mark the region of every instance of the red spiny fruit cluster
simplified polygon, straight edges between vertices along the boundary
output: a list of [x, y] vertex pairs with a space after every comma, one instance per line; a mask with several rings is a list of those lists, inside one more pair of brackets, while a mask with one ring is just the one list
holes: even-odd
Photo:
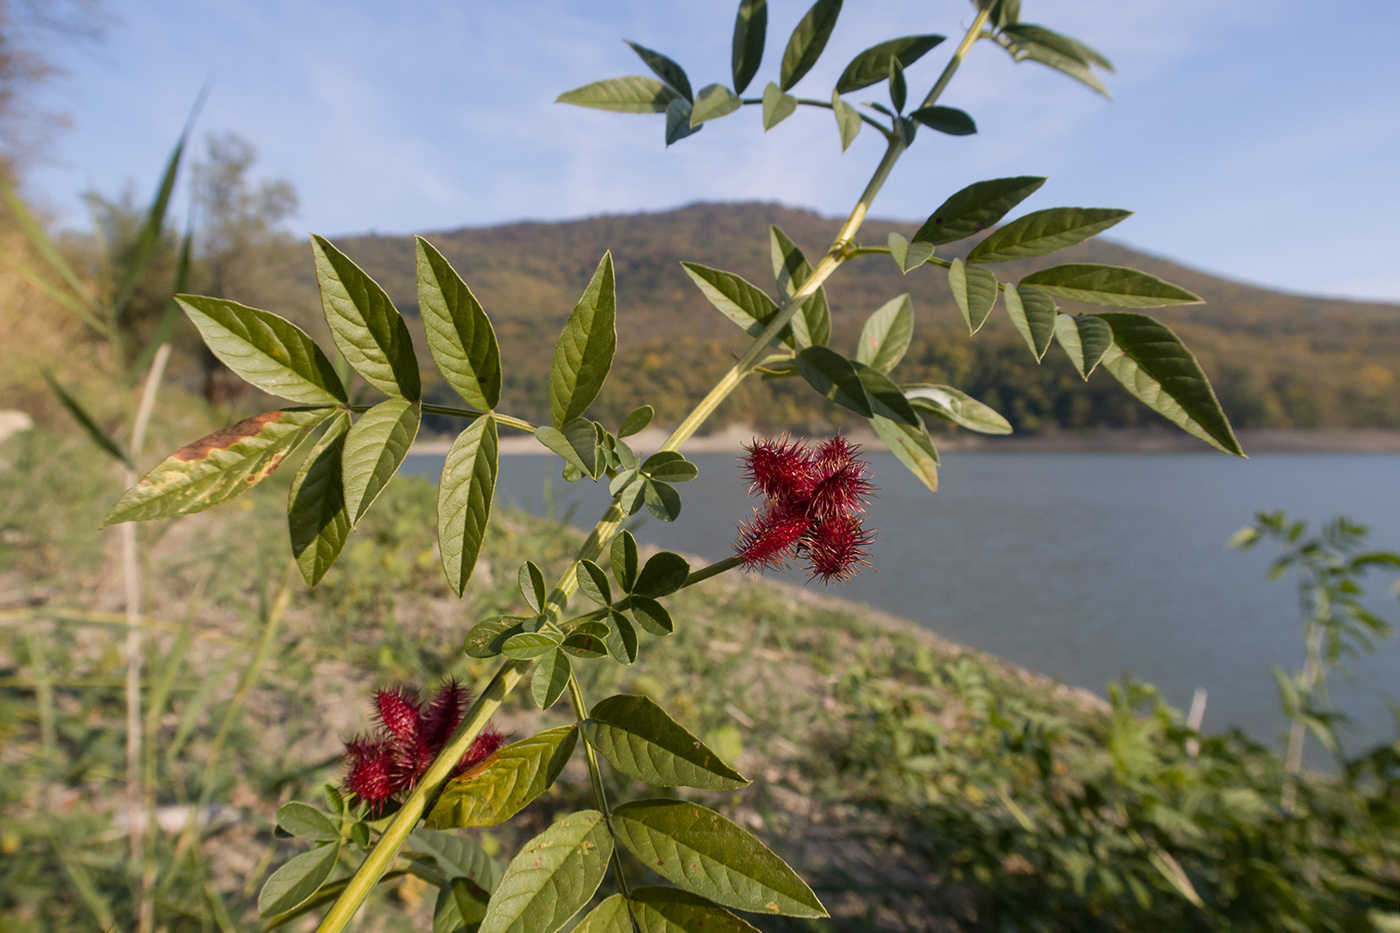
[[[355, 797], [377, 807], [410, 790], [415, 786], [460, 723], [469, 701], [469, 692], [457, 682], [449, 682], [440, 688], [431, 701], [425, 703], [416, 687], [398, 686], [375, 691], [374, 705], [378, 728], [374, 733], [356, 737], [346, 744], [345, 757], [350, 767], [344, 785]], [[454, 778], [487, 758], [504, 743], [504, 735], [488, 726], [474, 741], [453, 771]]]
[[746, 568], [783, 568], [799, 553], [804, 554], [812, 575], [824, 581], [849, 579], [867, 562], [866, 548], [875, 535], [862, 527], [862, 516], [875, 488], [868, 479], [869, 465], [858, 457], [860, 448], [838, 435], [820, 443], [814, 450], [785, 436], [766, 439], [746, 447], [745, 470], [751, 483], [750, 494], [760, 492], [766, 501], [750, 520], [741, 524], [734, 548]]

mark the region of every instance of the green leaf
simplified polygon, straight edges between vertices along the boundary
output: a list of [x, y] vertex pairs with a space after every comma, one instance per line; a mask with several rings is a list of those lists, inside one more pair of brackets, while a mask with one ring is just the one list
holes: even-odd
[[740, 0], [733, 34], [731, 64], [735, 93], [742, 94], [752, 80], [760, 65], [766, 40], [767, 12], [766, 0]]
[[604, 472], [597, 441], [597, 431], [593, 422], [580, 418], [574, 418], [557, 429], [547, 426], [541, 426], [535, 430], [535, 438], [547, 448], [594, 480]]
[[454, 440], [444, 462], [438, 496], [438, 537], [441, 559], [447, 579], [454, 592], [461, 598], [474, 569], [490, 519], [498, 467], [498, 435], [495, 419], [488, 415], [474, 421]]
[[1019, 286], [1005, 285], [1004, 290], [1004, 303], [1011, 321], [1022, 336], [1038, 361], [1042, 359], [1054, 335], [1057, 310], [1053, 298], [1044, 291], [1023, 281]]
[[283, 830], [294, 837], [321, 842], [338, 842], [340, 838], [339, 831], [329, 818], [316, 808], [304, 803], [293, 801], [280, 807], [276, 814], [276, 823]]
[[901, 235], [892, 232], [888, 236], [887, 240], [891, 255], [894, 260], [904, 274], [922, 265], [933, 256], [935, 249], [934, 245], [930, 243], [911, 243]]
[[503, 747], [462, 776], [447, 783], [425, 823], [431, 829], [445, 829], [492, 826], [508, 820], [552, 786], [573, 753], [578, 735], [578, 726], [568, 725], [545, 731]]
[[910, 296], [906, 293], [888, 302], [870, 316], [864, 324], [859, 340], [856, 356], [857, 361], [883, 373], [889, 373], [903, 357], [911, 342], [914, 325], [914, 318]]
[[619, 894], [614, 894], [605, 899], [586, 915], [580, 923], [574, 928], [573, 933], [635, 933], [627, 901]]
[[915, 426], [883, 416], [877, 415], [869, 420], [873, 430], [902, 464], [932, 492], [937, 492], [938, 482], [937, 472], [939, 457], [931, 437], [922, 422]]
[[618, 438], [634, 435], [645, 429], [653, 419], [654, 413], [653, 407], [649, 405], [642, 405], [628, 414], [624, 419], [617, 434]]
[[690, 102], [678, 96], [669, 103], [666, 109], [666, 119], [665, 142], [668, 147], [678, 141], [700, 131], [704, 127], [692, 124], [692, 106]]
[[943, 106], [931, 106], [915, 110], [910, 114], [910, 118], [925, 126], [948, 135], [959, 136], [974, 135], [978, 130], [972, 117], [960, 109]]
[[1087, 66], [1098, 66], [1110, 72], [1116, 71], [1110, 60], [1095, 50], [1071, 38], [1037, 25], [1017, 23], [1005, 27], [1002, 31], [1018, 42], [1032, 42], [1058, 52]]
[[1034, 272], [1021, 280], [1021, 285], [1033, 285], [1052, 295], [1081, 302], [1118, 307], [1142, 308], [1201, 303], [1202, 299], [1193, 293], [1143, 272], [1125, 267], [1086, 263], [1074, 263], [1054, 266]]
[[1078, 316], [1060, 313], [1056, 318], [1055, 327], [1056, 337], [1076, 368], [1086, 380], [1113, 345], [1112, 330], [1103, 320], [1093, 315]]
[[326, 239], [313, 235], [313, 249], [323, 312], [337, 346], [350, 365], [371, 385], [392, 396], [412, 400], [420, 398], [421, 386], [417, 362], [406, 323], [382, 288]]
[[609, 606], [612, 602], [611, 586], [603, 569], [591, 560], [584, 559], [579, 562], [576, 572], [580, 592], [599, 606]]
[[992, 408], [951, 386], [932, 384], [912, 384], [902, 386], [907, 399], [916, 410], [929, 413], [965, 428], [985, 434], [1003, 435], [1013, 433], [1009, 422]]
[[954, 258], [949, 269], [948, 278], [951, 291], [969, 329], [970, 334], [975, 334], [985, 322], [995, 304], [998, 292], [998, 284], [994, 274], [984, 268], [965, 265], [961, 259]]
[[510, 637], [523, 631], [523, 623], [529, 620], [525, 617], [513, 616], [494, 616], [481, 620], [469, 632], [464, 642], [463, 650], [468, 656], [476, 658], [490, 658], [501, 654], [504, 644]]
[[896, 113], [901, 113], [904, 109], [907, 96], [907, 84], [902, 67], [896, 57], [891, 56], [889, 63], [889, 90], [892, 105]]
[[763, 95], [762, 114], [765, 133], [793, 114], [796, 110], [798, 105], [797, 100], [794, 96], [786, 93], [775, 83], [769, 82], [765, 88]]
[[465, 283], [436, 248], [421, 237], [416, 237], [417, 285], [419, 308], [430, 352], [446, 382], [470, 405], [484, 411], [493, 410], [499, 402], [502, 379], [501, 363], [497, 338], [485, 311]]
[[329, 359], [303, 330], [280, 316], [222, 299], [188, 295], [176, 295], [175, 300], [200, 333], [210, 351], [244, 381], [270, 394], [308, 405], [346, 405], [348, 396]]
[[[789, 301], [813, 273], [812, 267], [796, 244], [776, 226], [770, 226], [770, 253], [779, 294]], [[821, 286], [792, 319], [792, 328], [798, 346], [824, 345], [829, 341], [831, 328], [829, 308], [825, 288]]]
[[630, 620], [619, 612], [614, 611], [609, 613], [608, 631], [604, 638], [608, 653], [620, 663], [629, 664], [635, 663], [638, 655], [639, 641], [635, 628]]
[[814, 346], [803, 349], [797, 356], [797, 371], [821, 394], [828, 399], [867, 417], [872, 415], [871, 407], [851, 362], [839, 354], [825, 347]]
[[622, 804], [613, 811], [613, 830], [619, 842], [659, 875], [689, 891], [729, 907], [756, 912], [801, 917], [824, 917], [828, 915], [810, 888], [779, 858], [750, 833], [713, 811], [691, 803], [672, 800], [645, 800]]
[[290, 489], [288, 505], [288, 518], [292, 553], [307, 584], [315, 586], [335, 562], [348, 537], [351, 525], [345, 502], [342, 475], [342, 460], [345, 439], [351, 424], [349, 412], [338, 412], [318, 442], [301, 464]]
[[678, 63], [666, 56], [629, 40], [624, 40], [651, 70], [658, 77], [687, 101], [694, 100], [691, 87], [685, 71]]
[[564, 639], [561, 645], [562, 649], [577, 657], [585, 659], [596, 659], [608, 656], [610, 652], [608, 646], [602, 638], [591, 634], [572, 633]]
[[475, 933], [488, 908], [490, 894], [465, 877], [449, 877], [439, 890], [434, 910], [433, 933]]
[[258, 913], [261, 918], [289, 911], [312, 897], [328, 878], [338, 859], [339, 845], [334, 843], [321, 846], [295, 856], [279, 868], [265, 883], [258, 896]]
[[1118, 223], [1134, 212], [1124, 210], [1079, 208], [1056, 208], [1030, 213], [999, 228], [978, 244], [968, 255], [967, 263], [994, 263], [1049, 254], [1086, 240]]
[[858, 111], [833, 91], [832, 100], [833, 112], [839, 131], [843, 153], [848, 149], [860, 132], [862, 122]]
[[668, 483], [646, 478], [644, 482], [643, 495], [644, 502], [649, 511], [660, 520], [670, 522], [675, 521], [680, 515], [682, 503], [679, 493]]
[[265, 412], [207, 436], [174, 452], [123, 494], [103, 518], [103, 525], [136, 520], [146, 520], [190, 514], [224, 503], [269, 476], [312, 428], [332, 415], [331, 409]]
[[593, 897], [606, 871], [613, 848], [613, 842], [603, 815], [597, 811], [585, 810], [566, 815], [526, 844], [508, 866], [492, 898], [479, 933], [554, 933]]
[[639, 560], [637, 543], [630, 531], [622, 530], [614, 539], [610, 550], [611, 564], [614, 578], [623, 591], [629, 593], [633, 591], [638, 574]]
[[[1011, 41], [1010, 50], [1017, 61], [1030, 60], [1046, 65], [1082, 83], [1107, 98], [1112, 99], [1105, 86], [1082, 58], [1078, 50], [1069, 51], [1066, 41], [1091, 52], [1088, 47], [1044, 29], [1044, 34], [1034, 38], [1024, 33], [1020, 35], [1008, 34]], [[1048, 42], [1037, 41], [1046, 38]]]
[[352, 526], [357, 524], [397, 471], [415, 439], [421, 420], [421, 403], [392, 397], [365, 412], [349, 431], [345, 441], [342, 459], [345, 502]]
[[616, 346], [615, 314], [616, 310], [614, 269], [610, 253], [605, 252], [590, 282], [566, 323], [555, 349], [549, 383], [551, 411], [555, 427], [561, 427], [582, 414], [597, 396], [611, 368]]
[[510, 659], [524, 661], [534, 660], [552, 652], [559, 646], [562, 640], [559, 636], [549, 632], [529, 632], [523, 631], [505, 639], [502, 645], [502, 653]]
[[561, 651], [557, 650], [538, 659], [531, 682], [531, 697], [541, 710], [549, 709], [558, 699], [567, 686], [572, 669], [568, 656]]
[[87, 432], [91, 440], [117, 460], [132, 469], [136, 467], [120, 443], [100, 427], [79, 401], [69, 393], [64, 388], [46, 369], [42, 375], [52, 391], [60, 402]]
[[[777, 306], [767, 294], [738, 275], [691, 262], [682, 262], [682, 266], [712, 305], [745, 330], [750, 336], [757, 337], [778, 310]], [[794, 338], [790, 327], [785, 327], [774, 340], [780, 340], [789, 347], [794, 347]]]
[[842, 0], [817, 0], [799, 23], [790, 37], [784, 52], [780, 70], [780, 85], [783, 91], [790, 90], [816, 63], [824, 49], [836, 24], [842, 5]]
[[630, 608], [638, 624], [649, 633], [658, 637], [663, 637], [674, 632], [674, 622], [668, 610], [657, 599], [633, 594], [629, 599]]
[[1040, 187], [1046, 179], [1042, 177], [1020, 176], [985, 181], [974, 183], [954, 194], [929, 217], [914, 236], [914, 242], [926, 242], [939, 245], [956, 241], [986, 230], [996, 223], [1010, 210]]
[[618, 770], [634, 778], [656, 786], [681, 786], [715, 790], [737, 789], [750, 782], [728, 765], [652, 700], [644, 696], [616, 695], [598, 702], [580, 727], [586, 740]]
[[635, 584], [629, 592], [636, 595], [654, 598], [660, 598], [677, 591], [683, 586], [690, 573], [690, 566], [684, 558], [674, 552], [662, 551], [651, 556], [636, 579]]
[[676, 92], [657, 79], [639, 76], [628, 76], [599, 81], [565, 92], [556, 99], [555, 103], [565, 103], [602, 110], [627, 113], [663, 113], [672, 101], [679, 98]]
[[[758, 933], [755, 927], [727, 910], [693, 894], [674, 888], [655, 886], [633, 889], [629, 902], [640, 933]], [[629, 927], [624, 933], [632, 933]]]
[[710, 84], [700, 90], [693, 105], [690, 121], [691, 128], [698, 127], [705, 122], [733, 113], [741, 107], [741, 100], [723, 84]]
[[527, 560], [518, 570], [518, 582], [520, 590], [528, 605], [536, 612], [541, 612], [545, 604], [547, 593], [546, 586], [543, 574], [539, 567], [532, 561]]
[[643, 474], [654, 479], [672, 483], [687, 482], [693, 480], [698, 474], [698, 467], [685, 459], [683, 454], [675, 451], [661, 451], [650, 456], [641, 465], [640, 469]]
[[922, 427], [923, 423], [906, 399], [901, 389], [885, 373], [856, 361], [855, 368], [862, 385], [871, 404], [874, 417], [896, 421], [910, 427]]
[[890, 57], [896, 58], [902, 68], [906, 68], [944, 40], [944, 36], [928, 34], [907, 36], [882, 42], [863, 51], [848, 64], [836, 84], [836, 92], [846, 94], [880, 82], [888, 77]]
[[1207, 378], [1194, 357], [1169, 328], [1146, 315], [1126, 312], [1106, 312], [1095, 315], [1107, 322], [1112, 330], [1114, 345], [1103, 358], [1102, 365], [1136, 397], [1183, 429], [1224, 452], [1243, 457], [1243, 452]]

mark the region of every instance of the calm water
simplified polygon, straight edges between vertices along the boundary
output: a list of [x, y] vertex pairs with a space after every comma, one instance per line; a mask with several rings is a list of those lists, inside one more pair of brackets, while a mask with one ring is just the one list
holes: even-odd
[[[888, 454], [871, 457], [880, 495], [869, 512], [879, 535], [872, 549], [873, 571], [829, 591], [907, 617], [941, 634], [1057, 678], [1098, 691], [1127, 671], [1161, 688], [1170, 702], [1185, 709], [1198, 685], [1208, 690], [1206, 729], [1241, 726], [1262, 739], [1273, 739], [1283, 727], [1269, 666], [1301, 667], [1302, 644], [1292, 583], [1264, 581], [1266, 567], [1276, 552], [1263, 545], [1246, 555], [1227, 549], [1224, 541], [1259, 510], [1281, 509], [1315, 523], [1341, 513], [1372, 527], [1371, 547], [1400, 551], [1400, 455], [1260, 455], [1247, 461], [1210, 454], [1041, 454], [953, 453], [945, 456], [939, 494], [929, 494]], [[675, 525], [648, 518], [635, 532], [641, 541], [717, 559], [729, 555], [735, 523], [752, 509], [732, 455], [694, 455], [701, 477], [682, 489], [688, 507]], [[575, 510], [575, 524], [590, 524], [607, 504], [603, 484], [561, 482], [556, 457], [512, 456], [502, 464], [498, 501], [545, 515], [547, 486], [560, 516]], [[1400, 701], [1400, 641], [1390, 640], [1377, 655], [1353, 661], [1354, 683], [1336, 683], [1333, 700], [1377, 738], [1393, 731], [1385, 697]], [[1381, 596], [1372, 601], [1392, 623], [1400, 624], [1400, 607], [1377, 576], [1370, 588]], [[411, 456], [405, 471], [436, 475], [442, 457]]]

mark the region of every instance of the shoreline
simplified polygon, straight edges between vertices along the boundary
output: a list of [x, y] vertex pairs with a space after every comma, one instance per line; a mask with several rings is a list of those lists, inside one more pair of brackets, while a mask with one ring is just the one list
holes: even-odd
[[[1074, 432], [1057, 431], [1038, 435], [995, 437], [966, 433], [934, 438], [940, 452], [1007, 453], [1197, 453], [1214, 452], [1206, 444], [1182, 432], [1152, 428]], [[1293, 429], [1254, 429], [1237, 432], [1245, 454], [1302, 453], [1334, 454], [1347, 453], [1389, 454], [1400, 453], [1400, 431], [1376, 429], [1326, 429], [1313, 431]], [[692, 438], [686, 445], [687, 452], [742, 454], [745, 445], [764, 433], [744, 425], [732, 425], [717, 433]], [[501, 438], [499, 448], [502, 455], [542, 455], [550, 453], [532, 437], [512, 432]], [[656, 451], [663, 444], [669, 432], [651, 427], [627, 439], [634, 451], [642, 455]], [[410, 452], [419, 455], [446, 455], [451, 443], [450, 437], [416, 440]], [[869, 430], [847, 431], [847, 437], [871, 451], [887, 451], [887, 447]]]

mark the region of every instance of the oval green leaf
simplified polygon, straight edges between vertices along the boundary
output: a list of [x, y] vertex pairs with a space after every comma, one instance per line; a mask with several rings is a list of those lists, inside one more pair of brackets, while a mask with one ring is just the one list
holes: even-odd
[[292, 858], [273, 873], [260, 891], [258, 899], [258, 913], [261, 918], [289, 911], [311, 898], [327, 880], [338, 859], [339, 845], [333, 843], [319, 846], [308, 852], [304, 852]]
[[822, 53], [831, 35], [842, 7], [842, 0], [817, 0], [804, 16], [790, 37], [784, 52], [780, 70], [780, 85], [782, 90], [788, 91], [814, 66]]
[[887, 302], [867, 319], [860, 335], [856, 356], [857, 361], [883, 373], [889, 373], [903, 357], [911, 342], [914, 328], [914, 316], [910, 296], [906, 293]]
[[1033, 273], [1021, 280], [1021, 285], [1033, 285], [1052, 295], [1086, 303], [1116, 307], [1142, 308], [1201, 303], [1202, 299], [1193, 293], [1146, 273], [1126, 267], [1086, 263], [1056, 265]]
[[887, 241], [891, 256], [904, 274], [922, 265], [934, 255], [935, 249], [934, 245], [930, 243], [911, 243], [901, 235], [892, 232], [888, 236]]
[[430, 829], [448, 829], [497, 825], [508, 820], [550, 787], [564, 768], [573, 752], [578, 734], [578, 726], [568, 725], [545, 731], [502, 748], [462, 776], [447, 783], [425, 823]]
[[613, 828], [619, 842], [655, 872], [686, 890], [726, 906], [756, 912], [801, 917], [826, 917], [827, 913], [811, 889], [781, 859], [748, 832], [712, 810], [687, 802], [671, 800], [645, 800], [622, 804], [613, 811]]
[[639, 563], [638, 547], [635, 538], [630, 531], [623, 530], [614, 538], [610, 552], [611, 564], [614, 578], [623, 591], [630, 593], [634, 588], [638, 573]]
[[832, 109], [838, 128], [843, 153], [848, 149], [860, 132], [862, 123], [859, 113], [856, 109], [833, 92], [832, 99]]
[[587, 660], [597, 659], [608, 656], [610, 652], [608, 646], [603, 639], [595, 635], [579, 633], [571, 633], [561, 644], [562, 649], [575, 656]]
[[595, 562], [584, 558], [579, 563], [576, 569], [576, 575], [579, 586], [579, 591], [592, 601], [601, 606], [609, 606], [612, 602], [611, 587], [606, 574]]
[[383, 289], [368, 275], [324, 238], [313, 234], [313, 250], [323, 312], [336, 344], [347, 361], [369, 384], [392, 396], [417, 401], [421, 391], [419, 371], [407, 325]]
[[526, 844], [508, 866], [492, 898], [479, 933], [554, 933], [590, 900], [604, 877], [613, 849], [613, 842], [602, 813], [586, 809], [565, 816]]
[[797, 99], [792, 95], [786, 93], [775, 83], [769, 82], [763, 93], [762, 115], [765, 132], [773, 128], [795, 112], [798, 106]]
[[607, 651], [618, 663], [629, 664], [635, 663], [639, 649], [639, 640], [635, 628], [630, 620], [620, 612], [613, 611], [608, 614], [607, 632], [604, 638]]
[[1208, 380], [1193, 355], [1167, 326], [1145, 315], [1126, 312], [1106, 312], [1095, 315], [1108, 323], [1112, 331], [1114, 345], [1103, 358], [1102, 364], [1130, 393], [1186, 431], [1224, 452], [1243, 457], [1243, 452]]
[[501, 654], [505, 641], [524, 630], [523, 624], [529, 620], [525, 617], [513, 616], [494, 616], [481, 620], [469, 632], [464, 641], [463, 651], [469, 656], [476, 658], [490, 658]]
[[650, 886], [634, 889], [628, 902], [640, 933], [758, 933], [757, 929], [731, 912], [703, 898], [675, 888]]
[[421, 422], [421, 403], [400, 398], [391, 398], [366, 411], [349, 431], [345, 440], [342, 457], [343, 483], [346, 506], [352, 525], [357, 524], [397, 471], [412, 445]]
[[667, 147], [682, 139], [699, 132], [703, 127], [691, 125], [692, 104], [684, 98], [678, 97], [671, 101], [666, 110], [665, 143]]
[[[778, 310], [777, 306], [767, 294], [738, 275], [690, 262], [682, 262], [682, 266], [712, 305], [745, 330], [750, 336], [757, 337]], [[791, 328], [787, 327], [780, 332], [777, 338], [790, 347], [795, 346]]]
[[951, 196], [931, 215], [915, 234], [913, 242], [926, 242], [939, 245], [956, 241], [988, 229], [997, 222], [1010, 210], [1040, 187], [1046, 179], [1042, 177], [1018, 176], [974, 183]]
[[634, 435], [646, 428], [650, 423], [654, 415], [654, 408], [649, 405], [642, 405], [628, 414], [624, 419], [617, 434], [618, 438]]
[[766, 40], [767, 13], [766, 0], [740, 0], [733, 34], [731, 64], [735, 93], [742, 94], [752, 80], [760, 65]]
[[308, 405], [329, 405], [346, 404], [348, 396], [330, 361], [319, 347], [301, 328], [277, 315], [223, 299], [189, 295], [176, 295], [175, 300], [198, 330], [206, 345], [215, 356], [246, 382], [270, 394]]
[[741, 106], [741, 100], [728, 88], [720, 84], [710, 84], [701, 89], [694, 102], [690, 118], [690, 127], [695, 128], [708, 121], [725, 116], [738, 110]]
[[600, 391], [611, 368], [616, 346], [615, 312], [616, 306], [614, 269], [610, 253], [605, 253], [585, 291], [570, 316], [556, 345], [549, 382], [551, 413], [555, 427], [563, 427], [565, 423], [581, 416]]
[[650, 556], [637, 578], [631, 593], [645, 597], [658, 598], [668, 595], [680, 589], [684, 584], [690, 573], [690, 566], [684, 558], [673, 552], [663, 551]]
[[490, 519], [498, 468], [498, 435], [495, 419], [488, 415], [476, 420], [455, 438], [444, 463], [438, 495], [438, 536], [441, 559], [448, 582], [456, 594], [461, 598], [474, 569]]
[[692, 90], [686, 72], [678, 63], [666, 56], [629, 40], [624, 41], [660, 79], [687, 101], [693, 100]]
[[268, 477], [311, 429], [334, 413], [331, 409], [266, 412], [220, 430], [182, 448], [156, 466], [117, 500], [103, 518], [103, 525], [136, 520], [147, 520], [191, 514], [226, 502]]
[[519, 588], [528, 605], [537, 613], [542, 611], [547, 595], [546, 585], [543, 573], [533, 561], [528, 560], [519, 568], [517, 576]]
[[555, 651], [561, 642], [561, 637], [549, 632], [527, 632], [523, 631], [507, 638], [502, 644], [502, 653], [513, 660], [527, 661], [535, 659]]
[[929, 413], [965, 428], [985, 434], [1003, 435], [1012, 433], [1012, 427], [1008, 421], [992, 408], [951, 386], [931, 384], [913, 384], [902, 386], [907, 399], [916, 410]]
[[657, 599], [636, 595], [629, 598], [629, 606], [638, 624], [650, 634], [660, 637], [673, 633], [674, 623], [669, 611]]
[[1082, 376], [1087, 379], [1113, 344], [1112, 331], [1105, 321], [1093, 315], [1078, 316], [1060, 313], [1056, 318], [1055, 333], [1058, 341]]
[[615, 695], [597, 703], [581, 726], [585, 739], [618, 770], [634, 778], [656, 786], [682, 786], [714, 790], [736, 789], [751, 783], [721, 759], [652, 700], [644, 696]]
[[994, 274], [983, 268], [965, 265], [961, 259], [954, 258], [948, 272], [950, 289], [969, 329], [970, 334], [974, 334], [982, 327], [995, 304], [998, 292], [998, 284]]
[[1004, 290], [1004, 303], [1011, 321], [1022, 336], [1038, 362], [1042, 359], [1054, 335], [1057, 310], [1053, 298], [1039, 287], [1027, 285], [1024, 279], [1019, 286], [1005, 285]]
[[489, 893], [465, 877], [449, 877], [439, 890], [434, 910], [432, 933], [471, 933], [477, 929], [486, 912], [489, 902]]
[[305, 580], [314, 587], [335, 562], [348, 537], [351, 525], [345, 502], [342, 477], [342, 463], [344, 442], [351, 424], [350, 413], [340, 412], [335, 416], [318, 442], [301, 464], [290, 489], [288, 507], [288, 520], [292, 553]]
[[501, 363], [497, 338], [485, 311], [465, 283], [436, 248], [420, 237], [415, 237], [419, 310], [431, 354], [445, 380], [468, 404], [484, 411], [493, 410], [499, 402], [502, 379]]
[[928, 34], [901, 37], [882, 42], [863, 51], [848, 64], [836, 83], [836, 91], [841, 94], [849, 93], [877, 83], [886, 79], [889, 73], [889, 61], [893, 56], [902, 68], [906, 68], [944, 40], [945, 36]]
[[557, 650], [538, 659], [531, 681], [531, 696], [538, 707], [543, 710], [550, 708], [559, 698], [567, 686], [572, 667], [567, 654]]
[[914, 425], [879, 415], [869, 419], [873, 430], [902, 464], [932, 492], [937, 492], [939, 457], [932, 439], [922, 421]]
[[321, 842], [339, 842], [340, 832], [327, 816], [313, 806], [293, 800], [279, 808], [276, 814], [276, 823], [283, 830], [294, 837]]
[[601, 452], [598, 446], [597, 431], [593, 422], [582, 418], [573, 418], [557, 429], [546, 425], [536, 429], [534, 435], [540, 443], [592, 479], [596, 479], [603, 471]]
[[797, 356], [797, 371], [821, 394], [828, 399], [867, 417], [872, 416], [872, 410], [855, 369], [849, 360], [826, 347], [814, 346], [803, 349]]
[[493, 892], [498, 885], [501, 871], [497, 863], [474, 840], [452, 832], [418, 828], [410, 836], [408, 845], [415, 851], [432, 857], [444, 875], [449, 878], [460, 877], [469, 879], [486, 893]]
[[671, 522], [676, 520], [681, 513], [682, 501], [679, 492], [668, 483], [648, 478], [643, 478], [643, 501], [650, 512], [662, 521]]
[[1115, 225], [1134, 213], [1126, 210], [1079, 208], [1054, 208], [1030, 213], [997, 229], [973, 248], [966, 259], [968, 263], [994, 263], [1049, 254], [1084, 241]]
[[657, 79], [643, 76], [628, 76], [598, 81], [566, 92], [557, 97], [556, 102], [622, 113], [664, 113], [671, 102], [679, 98], [675, 91]]
[[635, 933], [627, 901], [619, 894], [614, 894], [605, 899], [586, 915], [574, 929], [572, 933]]
[[683, 455], [675, 451], [662, 451], [648, 457], [641, 465], [641, 472], [654, 479], [674, 483], [691, 481], [698, 476], [698, 467], [693, 463], [685, 459]]
[[905, 397], [901, 388], [886, 375], [878, 370], [857, 362], [855, 368], [871, 405], [874, 418], [891, 420], [913, 428], [922, 428], [923, 423]]
[[909, 116], [915, 121], [930, 128], [948, 135], [959, 136], [974, 135], [978, 130], [972, 117], [960, 109], [942, 106], [930, 106], [913, 111]]
[[[779, 294], [790, 300], [812, 274], [812, 267], [796, 244], [778, 227], [770, 225], [770, 254]], [[792, 318], [792, 328], [798, 346], [825, 345], [830, 337], [831, 326], [829, 308], [825, 288], [821, 287], [804, 305], [803, 309]]]

